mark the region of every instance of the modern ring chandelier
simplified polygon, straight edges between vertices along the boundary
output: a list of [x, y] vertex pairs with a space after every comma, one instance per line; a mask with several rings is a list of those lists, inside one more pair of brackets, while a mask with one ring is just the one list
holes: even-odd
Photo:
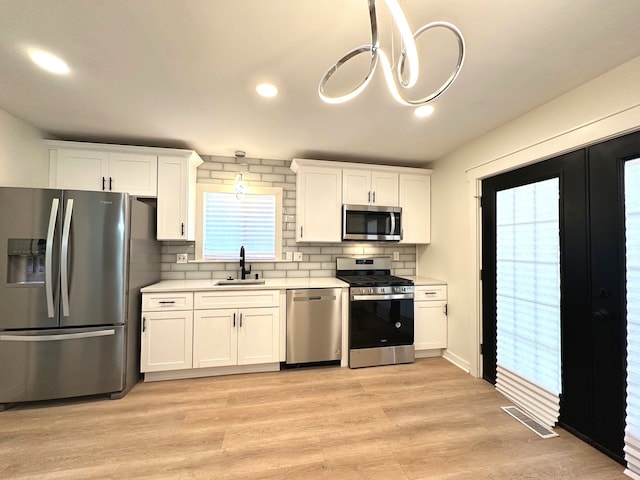
[[[379, 43], [375, 0], [368, 0], [371, 29], [371, 43], [360, 46], [351, 50], [326, 71], [319, 84], [318, 91], [320, 98], [324, 101], [331, 104], [338, 104], [351, 100], [361, 93], [368, 85], [379, 62], [383, 71], [386, 83], [393, 98], [402, 105], [417, 107], [424, 105], [438, 97], [448, 89], [457, 77], [462, 67], [465, 55], [465, 44], [462, 34], [458, 28], [450, 23], [442, 21], [431, 22], [422, 26], [412, 34], [406, 18], [397, 0], [385, 0], [400, 34], [403, 43], [403, 47], [395, 66], [397, 82], [393, 74], [394, 69], [387, 55], [380, 47]], [[440, 87], [425, 97], [416, 100], [412, 100], [405, 97], [399, 88], [408, 89], [414, 86], [418, 80], [419, 68], [418, 55], [415, 40], [427, 30], [440, 27], [450, 30], [457, 38], [459, 50], [458, 60], [454, 71]], [[338, 96], [330, 96], [325, 91], [325, 86], [328, 80], [337, 72], [339, 68], [352, 58], [364, 52], [371, 52], [371, 61], [369, 71], [361, 83], [348, 93]], [[405, 79], [405, 64], [409, 69], [408, 79]]]

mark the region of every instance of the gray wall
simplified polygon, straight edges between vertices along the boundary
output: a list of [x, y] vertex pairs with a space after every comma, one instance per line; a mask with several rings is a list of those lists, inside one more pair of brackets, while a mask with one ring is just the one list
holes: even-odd
[[[416, 267], [416, 250], [414, 245], [403, 245], [391, 243], [295, 243], [296, 192], [296, 175], [289, 169], [290, 161], [244, 158], [237, 162], [233, 157], [203, 156], [204, 163], [198, 168], [198, 183], [234, 184], [237, 172], [241, 169], [246, 172], [244, 179], [249, 186], [270, 186], [283, 188], [283, 252], [303, 252], [303, 262], [249, 262], [252, 266], [252, 272], [266, 278], [299, 277], [323, 277], [335, 275], [335, 261], [337, 256], [354, 255], [390, 255], [398, 251], [401, 259], [392, 263], [392, 273], [396, 275], [415, 275]], [[176, 264], [176, 253], [188, 253], [190, 261], [195, 258], [194, 242], [163, 242], [161, 279], [220, 279], [230, 276], [239, 277], [239, 262], [217, 262]], [[238, 164], [246, 164], [243, 168]]]

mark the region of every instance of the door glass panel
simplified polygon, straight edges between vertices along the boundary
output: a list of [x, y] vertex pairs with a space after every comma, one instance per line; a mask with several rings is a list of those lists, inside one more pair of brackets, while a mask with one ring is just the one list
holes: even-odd
[[628, 463], [628, 469], [635, 474], [634, 478], [640, 478], [640, 159], [625, 162], [625, 210], [626, 246], [627, 336], [627, 397], [625, 443], [626, 459]]
[[497, 364], [502, 367], [551, 393], [558, 395], [561, 389], [560, 314], [559, 183], [557, 178], [496, 192], [496, 268]]

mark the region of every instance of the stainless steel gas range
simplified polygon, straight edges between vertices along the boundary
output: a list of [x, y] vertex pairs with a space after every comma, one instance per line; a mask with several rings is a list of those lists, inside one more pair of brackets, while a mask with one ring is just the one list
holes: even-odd
[[414, 352], [414, 288], [412, 280], [390, 275], [391, 261], [389, 256], [364, 258], [337, 257], [337, 278], [348, 283], [350, 287], [349, 318], [349, 367], [354, 368], [414, 362], [415, 357]]

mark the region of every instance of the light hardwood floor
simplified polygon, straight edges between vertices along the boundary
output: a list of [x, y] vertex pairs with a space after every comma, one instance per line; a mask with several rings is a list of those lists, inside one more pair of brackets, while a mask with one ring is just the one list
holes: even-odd
[[45, 406], [22, 406], [0, 413], [0, 479], [214, 479], [218, 480], [313, 479], [378, 480], [461, 479], [626, 479], [621, 466], [560, 428], [559, 437], [543, 440], [498, 408], [509, 403], [489, 385], [468, 375], [441, 358], [429, 358], [406, 365], [360, 369], [330, 368], [288, 370], [283, 372], [138, 384], [123, 400], [98, 400], [49, 403]]

